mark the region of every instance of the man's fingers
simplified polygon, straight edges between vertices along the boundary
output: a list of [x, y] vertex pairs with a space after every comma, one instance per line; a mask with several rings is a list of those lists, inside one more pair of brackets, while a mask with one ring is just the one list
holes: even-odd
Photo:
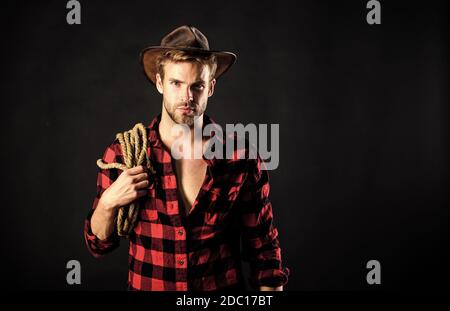
[[148, 174], [146, 173], [140, 173], [142, 174], [134, 175], [133, 178], [133, 182], [136, 183], [143, 181], [148, 179]]
[[143, 180], [145, 181], [138, 182], [135, 187], [137, 188], [135, 189], [142, 189], [148, 187], [149, 183], [148, 180]]
[[134, 167], [127, 170], [127, 171], [130, 175], [134, 175], [143, 173], [145, 172], [145, 168], [141, 165], [140, 166]]

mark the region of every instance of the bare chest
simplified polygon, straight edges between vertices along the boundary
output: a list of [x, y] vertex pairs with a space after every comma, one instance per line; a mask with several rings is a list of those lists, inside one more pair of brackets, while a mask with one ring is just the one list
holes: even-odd
[[184, 208], [187, 215], [191, 210], [193, 205], [203, 183], [205, 178], [207, 168], [207, 164], [201, 159], [195, 160], [185, 159], [175, 161], [177, 181], [179, 195], [183, 202]]

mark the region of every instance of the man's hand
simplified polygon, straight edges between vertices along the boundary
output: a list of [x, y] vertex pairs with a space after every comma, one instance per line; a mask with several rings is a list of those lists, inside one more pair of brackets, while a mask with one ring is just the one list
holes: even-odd
[[260, 286], [259, 290], [262, 291], [283, 291], [283, 286], [276, 287]]
[[148, 191], [144, 189], [149, 186], [148, 175], [145, 171], [143, 166], [139, 166], [125, 170], [121, 173], [115, 182], [113, 182], [109, 188], [104, 191], [100, 199], [105, 209], [109, 211], [113, 211], [122, 206], [126, 206], [140, 197], [144, 196]]
[[118, 177], [103, 193], [91, 218], [91, 225], [92, 233], [97, 236], [100, 240], [103, 240], [110, 236], [114, 229], [114, 218], [119, 207], [127, 205], [140, 197], [144, 196], [148, 191], [144, 189], [149, 186], [148, 175], [142, 166], [138, 166], [124, 171]]

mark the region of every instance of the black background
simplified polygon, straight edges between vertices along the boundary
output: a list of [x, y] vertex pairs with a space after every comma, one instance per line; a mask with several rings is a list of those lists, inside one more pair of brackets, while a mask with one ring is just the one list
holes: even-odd
[[[448, 256], [449, 219], [448, 206], [448, 42], [446, 28], [448, 12], [442, 1], [381, 1], [381, 25], [367, 25], [366, 1], [81, 1], [81, 25], [67, 25], [65, 1], [11, 1], [2, 5], [2, 66], [1, 119], [2, 148], [1, 284], [4, 289], [53, 289], [70, 290], [125, 289], [127, 276], [127, 247], [124, 240], [119, 250], [100, 260], [91, 258], [83, 242], [83, 222], [94, 199], [97, 168], [95, 163], [117, 132], [129, 129], [137, 122], [148, 124], [161, 108], [161, 96], [143, 75], [138, 59], [139, 51], [146, 46], [158, 44], [163, 35], [181, 24], [193, 24], [208, 36], [211, 48], [233, 51], [238, 54], [238, 62], [218, 82], [214, 96], [210, 98], [207, 113], [220, 123], [280, 123], [280, 166], [271, 173], [271, 197], [282, 246], [283, 261], [292, 271], [286, 290], [437, 289], [446, 287], [449, 279]], [[83, 284], [69, 286], [66, 282], [66, 262], [72, 259], [80, 260]], [[366, 263], [372, 258], [381, 262], [381, 285], [366, 284]]]

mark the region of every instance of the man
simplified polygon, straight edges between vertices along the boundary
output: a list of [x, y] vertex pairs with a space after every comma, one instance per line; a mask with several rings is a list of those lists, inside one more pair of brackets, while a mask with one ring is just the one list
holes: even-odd
[[[250, 284], [258, 290], [282, 290], [288, 279], [289, 270], [282, 267], [278, 233], [272, 222], [272, 207], [268, 198], [269, 188], [267, 171], [261, 169], [262, 159], [225, 159], [187, 156], [175, 159], [171, 153], [175, 140], [181, 137], [173, 137], [173, 129], [179, 125], [187, 126], [190, 132], [184, 139], [187, 146], [194, 146], [198, 141], [194, 134], [195, 130], [214, 123], [204, 114], [208, 100], [213, 94], [217, 79], [235, 62], [236, 56], [229, 52], [211, 51], [206, 37], [195, 27], [181, 26], [162, 38], [161, 45], [147, 48], [140, 54], [146, 76], [163, 96], [162, 113], [152, 121], [148, 128], [148, 155], [157, 174], [150, 176], [142, 165], [122, 171], [101, 169], [98, 174], [97, 185], [98, 192], [85, 224], [85, 237], [88, 249], [97, 258], [118, 247], [119, 239], [114, 224], [118, 209], [137, 200], [145, 202], [130, 236], [128, 289], [133, 290], [191, 290], [195, 291], [243, 289], [245, 283], [242, 273], [241, 260], [247, 260], [250, 265]], [[121, 147], [116, 139], [106, 150], [102, 159], [104, 163], [123, 162]], [[212, 137], [202, 137], [200, 145], [205, 146]], [[222, 139], [224, 146], [227, 139]]]

